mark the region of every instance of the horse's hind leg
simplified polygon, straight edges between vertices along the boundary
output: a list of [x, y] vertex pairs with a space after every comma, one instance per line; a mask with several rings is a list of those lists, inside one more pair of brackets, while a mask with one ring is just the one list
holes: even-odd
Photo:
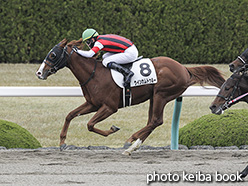
[[[150, 122], [152, 117], [153, 109], [153, 98], [151, 98], [150, 101], [149, 109], [148, 116], [148, 120], [147, 124], [148, 126]], [[129, 147], [130, 145], [131, 147], [132, 142], [138, 139], [134, 136], [137, 136], [135, 135], [136, 133], [133, 135], [125, 142], [124, 147], [125, 148]]]
[[117, 109], [110, 108], [109, 106], [105, 105], [103, 105], [91, 119], [88, 123], [87, 126], [88, 126], [88, 130], [96, 133], [106, 137], [111, 134], [116, 132], [120, 129], [117, 127], [113, 126], [108, 130], [104, 131], [100, 129], [94, 127], [95, 124], [105, 119], [114, 113], [117, 112]]
[[[149, 109], [152, 109], [152, 114], [149, 110], [149, 112], [151, 115], [151, 119], [148, 120], [149, 123], [143, 128], [137, 132], [132, 135], [130, 139], [129, 137], [129, 141], [132, 142], [135, 140], [138, 140], [122, 154], [129, 155], [130, 155], [133, 150], [134, 150], [140, 146], [152, 132], [155, 128], [163, 124], [163, 114], [164, 106], [165, 106], [167, 102], [164, 98], [159, 96], [160, 95], [156, 95], [155, 97], [154, 95], [154, 102], [152, 108]], [[134, 146], [137, 145], [137, 147]]]
[[149, 111], [149, 116], [147, 126], [146, 126], [131, 136], [130, 140], [133, 140], [129, 142], [139, 139], [141, 139], [143, 143], [145, 140], [155, 128], [163, 124], [163, 111], [165, 106], [167, 102], [165, 99], [157, 95], [155, 95], [152, 103], [150, 106]]
[[82, 115], [97, 111], [97, 108], [91, 104], [87, 102], [83, 104], [74, 110], [70, 112], [67, 116], [65, 120], [65, 122], [60, 135], [60, 147], [63, 148], [63, 146], [65, 143], [65, 141], [67, 133], [71, 120], [76, 117]]

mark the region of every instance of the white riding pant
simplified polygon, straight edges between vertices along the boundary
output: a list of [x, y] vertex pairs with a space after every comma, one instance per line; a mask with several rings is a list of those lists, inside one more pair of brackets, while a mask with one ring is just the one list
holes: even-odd
[[102, 63], [106, 68], [107, 66], [107, 64], [111, 62], [116, 62], [118, 64], [126, 64], [136, 60], [138, 57], [138, 51], [135, 45], [133, 44], [132, 46], [128, 48], [122, 53], [113, 53], [109, 52], [105, 53], [102, 57], [103, 59]]

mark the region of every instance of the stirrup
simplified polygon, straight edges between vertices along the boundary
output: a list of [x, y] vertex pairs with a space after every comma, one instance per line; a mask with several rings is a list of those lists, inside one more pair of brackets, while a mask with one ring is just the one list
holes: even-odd
[[124, 87], [130, 86], [131, 79], [134, 75], [134, 74], [131, 70], [130, 72], [124, 79]]

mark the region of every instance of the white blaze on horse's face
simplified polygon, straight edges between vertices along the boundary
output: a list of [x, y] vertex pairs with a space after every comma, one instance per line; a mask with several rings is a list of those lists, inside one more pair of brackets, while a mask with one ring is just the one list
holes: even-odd
[[45, 62], [43, 62], [39, 68], [36, 73], [36, 75], [39, 79], [46, 80], [49, 74], [49, 69], [46, 69], [47, 64], [46, 66]]

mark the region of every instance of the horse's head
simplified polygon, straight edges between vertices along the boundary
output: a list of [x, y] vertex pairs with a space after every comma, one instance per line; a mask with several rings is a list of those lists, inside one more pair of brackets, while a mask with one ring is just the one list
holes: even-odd
[[248, 89], [246, 80], [242, 77], [244, 77], [244, 74], [239, 72], [235, 72], [231, 77], [227, 79], [220, 89], [220, 90], [214, 101], [212, 103], [210, 107], [212, 113], [217, 114], [221, 114], [225, 112], [223, 111], [230, 107], [234, 104], [241, 100], [237, 99], [237, 97], [241, 95], [243, 90], [244, 89]]
[[246, 67], [247, 69], [248, 63], [248, 48], [239, 56], [238, 57], [238, 58], [229, 64], [230, 71], [233, 72], [234, 72], [240, 69], [241, 68]]
[[44, 80], [47, 79], [48, 76], [55, 73], [60, 69], [66, 66], [67, 65], [67, 61], [68, 55], [66, 44], [67, 44], [67, 40], [65, 39], [63, 39], [60, 43], [54, 46], [47, 55], [46, 57], [39, 68], [36, 73], [36, 76], [40, 79]]

